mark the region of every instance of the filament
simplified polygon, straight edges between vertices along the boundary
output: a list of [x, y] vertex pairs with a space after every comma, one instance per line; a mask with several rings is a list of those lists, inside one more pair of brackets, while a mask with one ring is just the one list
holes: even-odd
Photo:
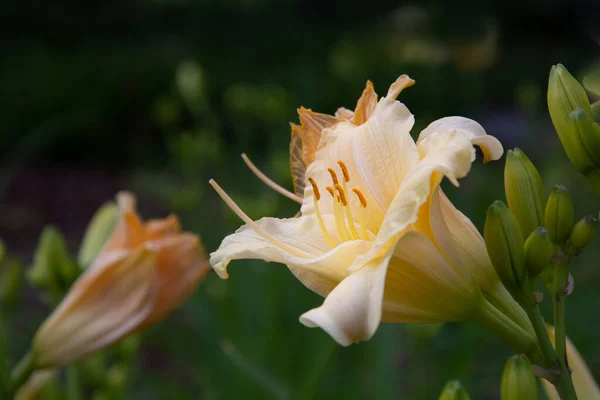
[[337, 161], [337, 162], [341, 169], [342, 170], [345, 182], [349, 182], [350, 180], [350, 176], [348, 172], [347, 168], [344, 162], [340, 160]]
[[366, 208], [367, 204], [366, 200], [364, 196], [361, 191], [357, 188], [353, 188], [352, 190], [357, 196], [360, 202], [362, 207], [359, 208], [359, 222], [360, 220], [362, 238], [365, 240], [368, 240], [368, 233], [365, 225], [364, 214], [364, 209]]
[[291, 254], [301, 257], [307, 257], [307, 254], [280, 241], [267, 232], [247, 215], [241, 209], [221, 187], [212, 179], [209, 182], [209, 183], [235, 214], [241, 219], [257, 233], [272, 244], [286, 251]]
[[338, 192], [343, 206], [342, 210], [346, 210], [346, 215], [350, 229], [353, 239], [359, 239], [360, 237], [357, 232], [353, 217], [352, 215], [351, 208], [348, 202], [345, 192], [339, 183], [334, 186]]
[[309, 177], [308, 180], [312, 186], [314, 194], [313, 199], [315, 211], [317, 218], [318, 223], [321, 230], [326, 240], [330, 247], [330, 248], [334, 248], [335, 244], [333, 240], [327, 231], [318, 205], [318, 201], [320, 200], [320, 193], [318, 187], [313, 179]]
[[240, 155], [250, 170], [264, 183], [269, 187], [284, 196], [302, 205], [302, 198], [279, 185], [269, 178], [254, 165], [250, 160], [244, 152]]

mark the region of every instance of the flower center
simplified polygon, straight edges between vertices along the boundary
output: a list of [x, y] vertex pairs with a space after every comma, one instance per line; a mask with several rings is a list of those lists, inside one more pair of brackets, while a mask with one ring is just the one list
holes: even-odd
[[[364, 220], [364, 215], [367, 204], [366, 200], [360, 189], [354, 187], [352, 190], [359, 202], [359, 223], [361, 231], [359, 235], [352, 212], [352, 208], [347, 195], [350, 178], [347, 167], [343, 161], [339, 160], [337, 162], [342, 172], [343, 177], [341, 184], [335, 171], [333, 168], [327, 168], [331, 178], [333, 186], [326, 186], [325, 188], [331, 196], [333, 203], [333, 212], [336, 228], [336, 232], [338, 237], [341, 242], [345, 242], [351, 240], [368, 240], [368, 235]], [[323, 219], [319, 206], [319, 202], [321, 197], [317, 182], [310, 176], [307, 180], [312, 186], [314, 195], [313, 197], [315, 212], [319, 226], [327, 242], [331, 248], [335, 248], [335, 243], [325, 225]]]

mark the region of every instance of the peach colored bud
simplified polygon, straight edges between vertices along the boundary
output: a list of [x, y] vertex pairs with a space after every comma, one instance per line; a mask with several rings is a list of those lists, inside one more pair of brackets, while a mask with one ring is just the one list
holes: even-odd
[[188, 298], [209, 270], [204, 250], [197, 235], [181, 231], [177, 217], [173, 216], [144, 223], [135, 211], [135, 197], [129, 193], [122, 192], [117, 195], [120, 214], [116, 228], [93, 263], [74, 284], [54, 312], [42, 325], [34, 337], [33, 352], [37, 367], [42, 368], [67, 364], [104, 348], [130, 334], [144, 329], [160, 321]]

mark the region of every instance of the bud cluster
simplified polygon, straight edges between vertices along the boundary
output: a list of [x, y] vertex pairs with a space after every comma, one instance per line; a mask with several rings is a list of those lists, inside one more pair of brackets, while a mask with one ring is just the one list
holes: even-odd
[[548, 107], [552, 121], [562, 144], [569, 159], [573, 166], [588, 179], [597, 197], [600, 197], [600, 127], [596, 121], [598, 105], [592, 107], [583, 87], [567, 70], [563, 65], [559, 64], [551, 68], [547, 95]]

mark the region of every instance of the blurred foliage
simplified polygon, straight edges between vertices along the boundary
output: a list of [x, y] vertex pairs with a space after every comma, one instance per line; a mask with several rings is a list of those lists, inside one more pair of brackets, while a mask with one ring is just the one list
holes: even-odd
[[[252, 218], [295, 215], [298, 206], [264, 187], [243, 164], [238, 155], [245, 151], [272, 179], [290, 188], [288, 156], [289, 121], [296, 121], [295, 109], [301, 105], [330, 114], [339, 106], [353, 107], [368, 78], [381, 96], [400, 73], [407, 73], [418, 82], [400, 98], [416, 116], [415, 135], [432, 120], [449, 115], [462, 115], [476, 119], [508, 148], [520, 146], [540, 170], [547, 195], [554, 184], [565, 183], [574, 195], [576, 218], [595, 212], [598, 206], [584, 180], [569, 165], [547, 116], [545, 93], [550, 65], [561, 62], [579, 79], [592, 67], [598, 48], [594, 2], [511, 0], [496, 3], [431, 1], [422, 5], [377, 0], [366, 3], [257, 0], [143, 0], [31, 4], [9, 0], [0, 16], [3, 27], [16, 26], [0, 43], [3, 59], [0, 77], [0, 233], [10, 248], [23, 242], [12, 216], [20, 198], [15, 193], [23, 169], [59, 166], [67, 170], [92, 168], [117, 174], [120, 184], [137, 192], [142, 209], [179, 214], [185, 228], [201, 234], [209, 252], [241, 224], [205, 183], [214, 177]], [[299, 315], [323, 301], [300, 284], [284, 266], [255, 261], [233, 262], [230, 279], [224, 282], [212, 274], [182, 309], [145, 335], [127, 399], [308, 398], [436, 399], [447, 380], [459, 378], [474, 399], [499, 399], [501, 368], [510, 352], [500, 341], [472, 323], [404, 328], [399, 325], [382, 325], [372, 341], [342, 349], [321, 330], [304, 328], [298, 321]], [[575, 263], [576, 292], [568, 300], [568, 333], [599, 378], [600, 354], [597, 350], [600, 316], [590, 311], [600, 302], [600, 271], [594, 262], [600, 255], [598, 240]], [[482, 229], [487, 205], [503, 197], [503, 161], [486, 165], [477, 162], [459, 189], [444, 185], [451, 199]], [[30, 290], [8, 321], [11, 357], [17, 358], [25, 351], [29, 339], [48, 311]], [[79, 245], [89, 216], [67, 242]], [[81, 197], [95, 185], [91, 179], [71, 195]], [[28, 264], [35, 248], [19, 248]], [[113, 195], [101, 192], [105, 197], [92, 200], [95, 208]], [[117, 382], [124, 370], [109, 373]], [[26, 209], [24, 215], [37, 215], [38, 209]], [[51, 188], [44, 196], [59, 196]], [[56, 221], [42, 220], [40, 227]]]

